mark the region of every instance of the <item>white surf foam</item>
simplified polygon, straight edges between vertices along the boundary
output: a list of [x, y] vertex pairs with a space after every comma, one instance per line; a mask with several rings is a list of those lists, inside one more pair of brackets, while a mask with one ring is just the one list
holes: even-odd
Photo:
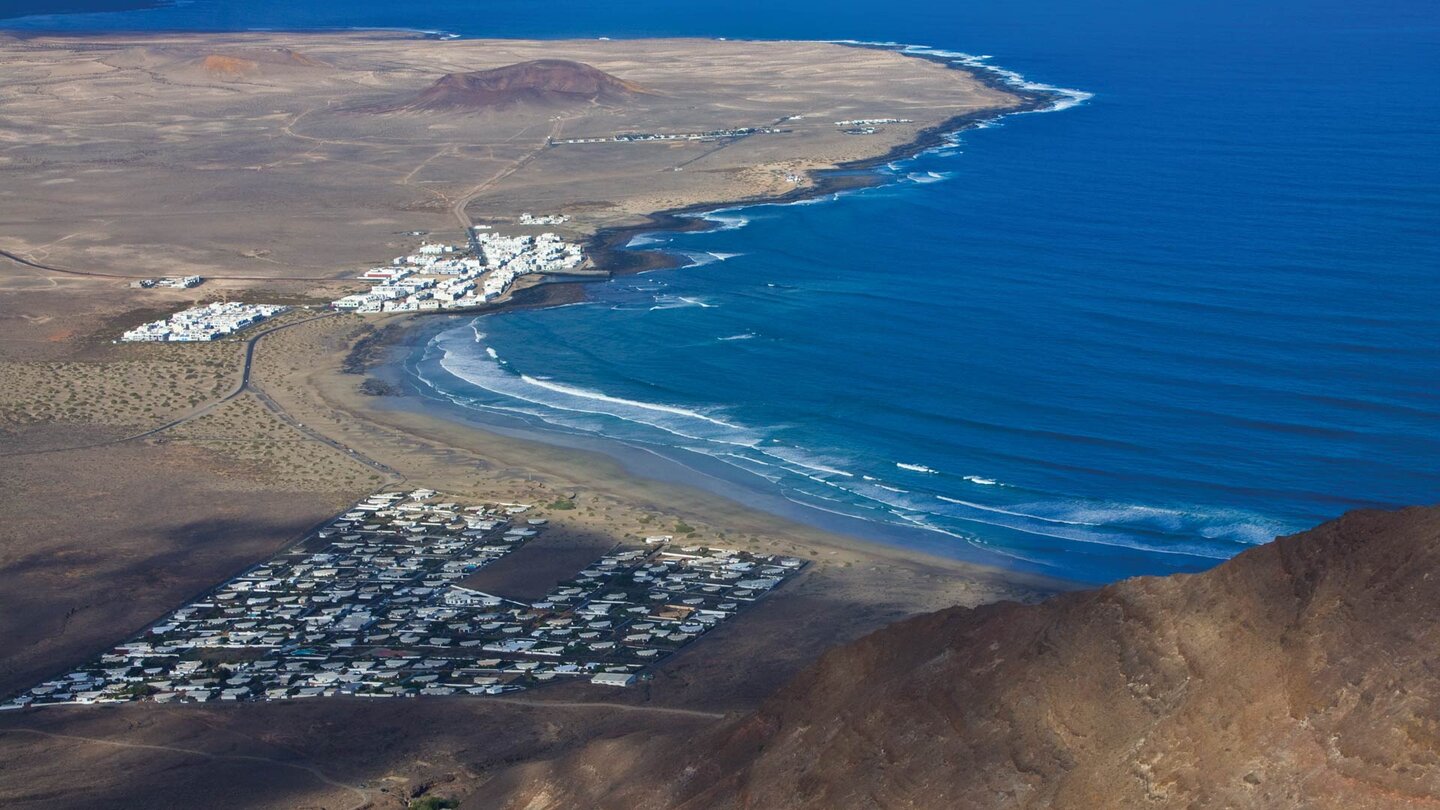
[[708, 251], [677, 251], [688, 260], [687, 267], [699, 267], [725, 261], [729, 259], [744, 255], [743, 253], [732, 253]]
[[[760, 476], [803, 497], [842, 505], [852, 514], [905, 523], [974, 543], [977, 538], [961, 533], [967, 524], [993, 526], [1028, 535], [1076, 543], [1132, 549], [1157, 554], [1223, 559], [1234, 552], [1234, 544], [1264, 543], [1285, 529], [1257, 515], [1212, 510], [1157, 507], [1063, 499], [1018, 503], [986, 503], [991, 497], [970, 500], [932, 493], [910, 491], [843, 469], [858, 461], [831, 459], [802, 448], [771, 445], [762, 431], [722, 417], [713, 410], [622, 397], [545, 377], [507, 372], [498, 353], [488, 346], [484, 355], [457, 347], [440, 358], [446, 372], [515, 402], [479, 406], [522, 413], [553, 424], [604, 434], [612, 431], [614, 423], [575, 420], [572, 415], [602, 415], [690, 440], [685, 444], [627, 431], [616, 438], [635, 438], [654, 447], [672, 445], [702, 453]], [[1007, 501], [1001, 492], [1020, 492], [993, 478], [977, 475], [958, 477]], [[896, 468], [945, 480], [951, 478], [923, 464], [893, 462]], [[715, 306], [695, 297], [656, 296], [670, 306]], [[715, 340], [752, 340], [756, 334], [747, 332]], [[473, 324], [470, 330], [476, 342], [485, 336]], [[994, 552], [1005, 553], [1002, 547], [981, 543]], [[946, 509], [940, 502], [960, 509]]]
[[697, 297], [674, 295], [659, 295], [654, 298], [655, 304], [649, 307], [650, 311], [695, 307], [708, 309], [720, 306], [709, 302]]
[[1099, 526], [1104, 524], [1047, 517], [1031, 513], [982, 504], [974, 502], [942, 495], [935, 495], [939, 500], [977, 510], [1051, 523], [1082, 526]]
[[[471, 350], [445, 346], [443, 334], [433, 342], [441, 368], [447, 373], [475, 387], [515, 403], [524, 403], [525, 413], [559, 427], [604, 434], [608, 428], [588, 417], [606, 417], [657, 430], [669, 436], [735, 447], [752, 448], [764, 439], [763, 432], [698, 409], [615, 396], [599, 391], [509, 370], [504, 359], [497, 354], [478, 355]], [[434, 383], [421, 375], [421, 379], [435, 389]], [[652, 435], [650, 441], [669, 441]]]
[[1052, 103], [1037, 112], [1055, 112], [1072, 108], [1093, 98], [1094, 94], [1087, 91], [1032, 81], [1015, 71], [994, 65], [989, 62], [993, 57], [989, 55], [975, 55], [931, 48], [927, 46], [910, 45], [900, 49], [905, 52], [951, 59], [955, 62], [972, 68], [987, 71], [1007, 84], [1022, 90], [1047, 94], [1053, 97]]
[[1021, 90], [1045, 94], [1052, 97], [1051, 104], [1043, 108], [1024, 112], [1054, 112], [1072, 108], [1094, 98], [1094, 94], [1087, 91], [1032, 81], [1016, 71], [991, 64], [992, 55], [986, 54], [973, 54], [936, 48], [926, 45], [897, 43], [890, 41], [864, 41], [852, 40], [833, 40], [837, 43], [892, 48], [904, 53], [939, 59], [946, 59], [973, 69], [986, 71], [1004, 83]]
[[847, 478], [853, 478], [854, 474], [838, 467], [838, 461], [820, 456], [798, 448], [786, 447], [770, 447], [759, 452], [792, 465], [825, 475]]
[[703, 421], [719, 426], [740, 430], [744, 427], [696, 411], [674, 406], [611, 396], [601, 392], [519, 374], [520, 379], [529, 385], [573, 397], [674, 415]]
[[925, 171], [923, 172], [911, 172], [906, 175], [906, 179], [911, 182], [925, 184], [938, 182], [949, 179], [954, 175], [952, 173], [946, 172]]
[[714, 225], [712, 231], [725, 231], [736, 230], [749, 224], [752, 219], [740, 213], [738, 209], [721, 209], [721, 210], [706, 212], [694, 215]]

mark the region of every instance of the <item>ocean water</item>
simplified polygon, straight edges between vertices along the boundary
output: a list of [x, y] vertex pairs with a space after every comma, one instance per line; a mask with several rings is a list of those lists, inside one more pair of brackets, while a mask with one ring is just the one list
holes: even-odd
[[1029, 81], [1075, 89], [1057, 111], [1013, 116], [959, 136], [952, 145], [883, 168], [881, 186], [805, 204], [715, 211], [710, 232], [641, 236], [633, 248], [683, 254], [690, 266], [591, 285], [586, 304], [484, 318], [441, 331], [408, 364], [419, 389], [489, 419], [640, 448], [718, 468], [751, 491], [883, 529], [900, 526], [962, 556], [976, 549], [1020, 567], [1087, 581], [1206, 568], [1250, 546], [1355, 508], [1440, 501], [1440, 115], [1431, 100], [1440, 77], [1440, 14], [1430, 2], [1318, 3], [959, 2], [886, 6], [789, 0], [721, 4], [609, 3], [265, 3], [201, 0], [157, 9], [5, 20], [4, 27], [80, 30], [404, 27], [470, 36], [708, 36], [882, 40], [981, 56]]

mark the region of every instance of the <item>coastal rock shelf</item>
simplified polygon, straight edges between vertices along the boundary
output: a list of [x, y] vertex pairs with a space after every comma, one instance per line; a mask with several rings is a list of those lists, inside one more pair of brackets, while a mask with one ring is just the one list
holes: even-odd
[[76, 671], [38, 685], [0, 708], [138, 701], [158, 702], [261, 701], [335, 695], [394, 697], [503, 694], [558, 680], [585, 679], [599, 685], [627, 687], [646, 675], [644, 670], [727, 620], [804, 568], [802, 560], [693, 546], [673, 548], [668, 537], [649, 537], [642, 548], [617, 547], [534, 604], [511, 600], [460, 585], [466, 577], [518, 549], [543, 530], [546, 520], [521, 518], [530, 505], [466, 506], [439, 500], [432, 490], [372, 495], [286, 551], [236, 577]]

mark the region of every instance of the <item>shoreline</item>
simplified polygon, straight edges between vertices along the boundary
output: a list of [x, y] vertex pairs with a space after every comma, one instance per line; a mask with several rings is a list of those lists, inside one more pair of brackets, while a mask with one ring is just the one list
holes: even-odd
[[[922, 529], [872, 521], [806, 504], [741, 480], [742, 475], [696, 453], [694, 460], [676, 448], [652, 450], [604, 436], [591, 436], [517, 422], [508, 426], [422, 389], [410, 367], [411, 360], [433, 336], [461, 320], [515, 311], [571, 305], [588, 301], [587, 285], [629, 275], [682, 267], [685, 258], [665, 250], [627, 247], [637, 235], [707, 231], [719, 226], [705, 219], [705, 214], [754, 206], [792, 204], [854, 190], [883, 186], [889, 179], [874, 170], [898, 160], [907, 160], [948, 143], [955, 135], [1008, 115], [1046, 110], [1061, 94], [1018, 88], [1000, 74], [938, 54], [905, 53], [968, 74], [992, 89], [999, 89], [1019, 100], [1015, 107], [966, 113], [920, 131], [914, 138], [883, 153], [814, 172], [815, 183], [780, 195], [684, 206], [648, 214], [643, 223], [600, 230], [585, 242], [587, 253], [602, 275], [546, 279], [514, 291], [506, 300], [482, 307], [402, 315], [378, 345], [384, 359], [369, 365], [364, 373], [404, 392], [400, 397], [378, 397], [369, 411], [399, 411], [512, 440], [598, 455], [619, 466], [627, 477], [681, 486], [861, 545], [1011, 575], [1027, 581], [1033, 578], [1053, 583], [1053, 590], [1092, 587], [1097, 583], [1065, 579], [976, 546], [945, 541]], [[845, 46], [897, 51], [898, 47], [844, 42]]]
[[955, 116], [918, 132], [914, 138], [877, 156], [850, 161], [812, 173], [815, 183], [777, 196], [744, 198], [726, 203], [702, 203], [651, 213], [644, 223], [600, 230], [587, 242], [584, 248], [595, 264], [609, 272], [611, 277], [682, 266], [677, 258], [661, 249], [649, 250], [632, 249], [627, 246], [635, 236], [659, 233], [701, 232], [716, 228], [704, 218], [704, 214], [753, 206], [795, 204], [840, 193], [882, 186], [887, 180], [873, 170], [895, 161], [912, 159], [929, 150], [945, 145], [949, 138], [1006, 116], [1041, 111], [1059, 95], [1017, 87], [990, 70], [959, 63], [948, 57], [919, 53], [906, 53], [898, 46], [852, 42], [840, 42], [845, 47], [891, 51], [966, 73], [984, 86], [1015, 97], [1021, 102], [1011, 109], [976, 111]]
[[405, 414], [552, 450], [583, 453], [618, 467], [622, 476], [642, 481], [683, 487], [769, 516], [868, 547], [1048, 581], [1075, 588], [1095, 587], [1098, 583], [1062, 578], [1038, 566], [1031, 568], [1011, 558], [916, 527], [871, 520], [796, 500], [763, 483], [762, 479], [707, 456], [674, 447], [650, 447], [601, 435], [593, 435], [534, 424], [525, 419], [469, 409], [423, 387], [411, 362], [436, 334], [456, 325], [436, 318], [393, 337], [389, 356], [367, 372], [403, 394], [368, 398], [374, 402], [358, 405], [372, 413]]
[[798, 187], [780, 195], [746, 197], [724, 202], [709, 201], [652, 212], [639, 223], [601, 229], [584, 241], [584, 250], [595, 270], [594, 275], [557, 277], [552, 280], [542, 280], [518, 290], [502, 301], [481, 306], [408, 314], [406, 318], [431, 320], [439, 316], [471, 316], [490, 315], [515, 310], [574, 304], [586, 300], [585, 286], [619, 277], [682, 267], [682, 259], [662, 249], [635, 249], [627, 246], [635, 237], [647, 234], [703, 232], [718, 227], [704, 218], [705, 214], [754, 206], [795, 204], [843, 193], [886, 185], [887, 179], [874, 170], [893, 162], [912, 159], [934, 148], [945, 146], [950, 138], [1007, 116], [1044, 111], [1064, 96], [1059, 92], [1019, 87], [996, 71], [958, 61], [952, 56], [904, 51], [905, 45], [838, 41], [831, 43], [845, 47], [889, 51], [965, 73], [983, 86], [1015, 97], [1019, 102], [1012, 108], [981, 110], [960, 114], [917, 132], [915, 137], [876, 156], [849, 161], [812, 172], [813, 185]]
[[[798, 516], [812, 508], [773, 494], [772, 500], [791, 503], [792, 508], [771, 509], [757, 502], [753, 491], [704, 470], [695, 470], [665, 455], [604, 437], [490, 424], [460, 405], [448, 405], [435, 396], [419, 390], [405, 362], [436, 332], [454, 326], [447, 319], [422, 318], [387, 341], [388, 356], [366, 372], [386, 383], [403, 385], [402, 396], [371, 396], [360, 392], [354, 382], [359, 376], [329, 369], [319, 372], [322, 399], [368, 422], [439, 448], [460, 448], [486, 460], [486, 466], [511, 481], [548, 482], [543, 488], [552, 492], [558, 487], [605, 494], [638, 509], [675, 515], [740, 538], [756, 534], [855, 560], [871, 560], [948, 572], [988, 588], [1009, 592], [1004, 598], [1020, 598], [1097, 587], [1090, 583], [1006, 564], [1006, 558], [988, 559], [983, 551], [965, 547], [970, 554], [948, 553], [943, 541], [920, 537], [918, 542], [887, 542], [841, 526], [802, 519]], [[835, 523], [870, 524], [867, 520], [837, 514]], [[720, 486], [705, 486], [705, 477]]]

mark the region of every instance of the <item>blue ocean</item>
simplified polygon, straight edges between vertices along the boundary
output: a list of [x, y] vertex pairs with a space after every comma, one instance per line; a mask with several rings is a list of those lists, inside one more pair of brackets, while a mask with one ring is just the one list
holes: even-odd
[[468, 36], [703, 36], [875, 40], [1003, 71], [1007, 79], [1056, 89], [1054, 110], [1011, 116], [960, 134], [950, 144], [881, 168], [878, 186], [802, 204], [756, 206], [709, 213], [710, 231], [639, 236], [631, 248], [674, 252], [687, 266], [591, 285], [585, 304], [462, 321], [438, 333], [408, 364], [418, 389], [498, 424], [656, 453], [725, 480], [736, 498], [786, 503], [820, 523], [842, 517], [849, 531], [1086, 581], [1204, 569], [1249, 547], [1353, 509], [1440, 501], [1440, 237], [1440, 12], [1430, 1], [1185, 3], [1019, 0], [897, 4], [780, 0], [701, 4], [658, 2], [254, 2], [198, 0], [155, 8], [8, 19], [0, 27], [68, 30], [400, 27]]

